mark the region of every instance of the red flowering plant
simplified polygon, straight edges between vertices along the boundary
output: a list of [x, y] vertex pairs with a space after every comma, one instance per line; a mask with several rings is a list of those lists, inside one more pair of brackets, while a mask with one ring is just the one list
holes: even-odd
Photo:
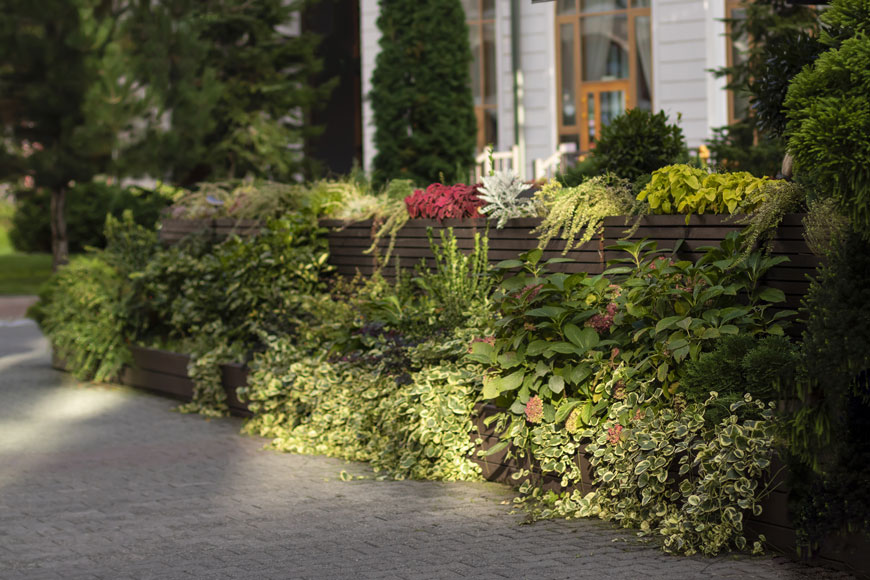
[[433, 183], [424, 190], [418, 189], [411, 195], [404, 199], [409, 216], [413, 219], [420, 218], [436, 219], [441, 220], [480, 217], [479, 210], [485, 204], [478, 198], [477, 187], [463, 184], [456, 184], [451, 186], [438, 183]]
[[638, 408], [673, 404], [685, 363], [714, 348], [716, 339], [727, 334], [783, 334], [780, 321], [789, 312], [769, 313], [768, 306], [785, 298], [780, 291], [757, 285], [764, 272], [783, 260], [756, 253], [741, 262], [738, 237], [731, 236], [696, 262], [667, 258], [663, 261], [654, 241], [620, 242], [625, 258], [612, 261], [613, 268], [596, 276], [583, 273], [549, 273], [538, 249], [499, 264], [501, 284], [493, 299], [500, 316], [491, 339], [472, 343], [469, 358], [485, 365], [482, 397], [510, 411], [522, 425], [563, 424], [571, 434], [599, 427], [613, 403], [625, 404], [632, 412], [618, 422], [627, 426]]

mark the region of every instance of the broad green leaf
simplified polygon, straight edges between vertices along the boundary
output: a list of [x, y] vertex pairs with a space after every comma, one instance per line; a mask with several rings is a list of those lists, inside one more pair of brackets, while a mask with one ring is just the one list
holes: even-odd
[[548, 386], [553, 393], [558, 394], [564, 391], [565, 380], [562, 376], [552, 375], [549, 380]]
[[685, 317], [679, 315], [677, 316], [672, 316], [661, 319], [655, 326], [655, 333], [657, 334], [673, 326], [679, 321]]
[[487, 457], [495, 454], [506, 448], [509, 445], [510, 441], [500, 441], [494, 445], [487, 451], [478, 455], [482, 457]]
[[526, 356], [537, 356], [541, 354], [548, 348], [551, 343], [549, 341], [541, 340], [535, 340], [529, 344], [526, 350]]
[[566, 338], [572, 343], [577, 346], [582, 346], [581, 337], [582, 330], [574, 324], [569, 323], [564, 326], [563, 331]]
[[521, 267], [523, 266], [523, 262], [515, 259], [505, 260], [498, 262], [495, 266], [496, 269], [511, 269]]
[[510, 351], [498, 356], [497, 361], [500, 367], [504, 369], [509, 369], [514, 367], [522, 363], [522, 360], [515, 351]]
[[759, 294], [759, 298], [768, 302], [776, 303], [785, 301], [785, 294], [782, 290], [773, 288], [766, 288]]
[[549, 352], [550, 351], [563, 354], [571, 354], [576, 352], [576, 348], [571, 344], [567, 342], [559, 341], [561, 342], [553, 342], [549, 343], [549, 346], [545, 352]]

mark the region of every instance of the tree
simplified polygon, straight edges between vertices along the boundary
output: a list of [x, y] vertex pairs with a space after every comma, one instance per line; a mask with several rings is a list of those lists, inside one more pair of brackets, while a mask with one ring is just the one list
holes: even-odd
[[824, 50], [812, 65], [804, 68], [791, 82], [785, 101], [785, 113], [788, 119], [787, 133], [789, 152], [795, 158], [795, 168], [811, 181], [816, 196], [834, 198], [843, 214], [851, 219], [853, 229], [870, 241], [870, 101], [867, 96], [870, 92], [870, 8], [864, 0], [836, 0], [822, 18], [826, 25], [819, 41]]
[[66, 192], [72, 183], [87, 181], [110, 164], [120, 110], [127, 107], [135, 89], [131, 80], [111, 76], [118, 68], [111, 65], [117, 61], [116, 29], [122, 11], [110, 2], [94, 0], [0, 0], [0, 9], [4, 16], [0, 21], [0, 100], [3, 104], [4, 133], [6, 137], [3, 171], [7, 176], [30, 175], [36, 187], [51, 191], [51, 212], [52, 248], [55, 267], [65, 262], [68, 253], [64, 213]]
[[146, 137], [129, 154], [128, 171], [146, 171], [187, 186], [206, 179], [253, 176], [287, 180], [310, 170], [302, 148], [304, 141], [319, 131], [308, 123], [311, 110], [328, 97], [332, 82], [314, 86], [310, 81], [322, 66], [315, 53], [317, 42], [311, 34], [299, 30], [304, 1], [183, 0], [155, 5], [141, 0], [128, 24], [136, 54], [137, 72], [160, 96], [160, 110], [147, 130]]
[[716, 130], [716, 135], [709, 143], [713, 160], [729, 170], [744, 170], [759, 174], [776, 174], [785, 153], [785, 144], [781, 137], [786, 124], [782, 111], [786, 88], [790, 79], [817, 56], [814, 38], [819, 32], [818, 14], [814, 8], [786, 2], [782, 0], [745, 0], [741, 5], [743, 17], [726, 19], [733, 46], [746, 45], [747, 49], [732, 65], [714, 70], [714, 76], [728, 78], [727, 89], [733, 92], [735, 98], [750, 98], [749, 118], [736, 119], [734, 124]]
[[374, 141], [377, 151], [374, 161], [375, 180], [382, 182], [394, 178], [410, 179], [421, 185], [439, 180], [441, 175], [450, 180], [464, 180], [473, 161], [476, 128], [469, 74], [471, 57], [464, 11], [459, 0], [381, 0], [378, 25], [382, 33], [370, 95], [375, 127]]

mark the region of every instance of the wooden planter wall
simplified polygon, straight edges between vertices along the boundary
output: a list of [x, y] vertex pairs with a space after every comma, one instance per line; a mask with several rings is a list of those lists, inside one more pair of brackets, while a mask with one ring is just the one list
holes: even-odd
[[158, 234], [159, 240], [166, 245], [175, 245], [185, 237], [192, 234], [208, 234], [213, 241], [220, 241], [233, 234], [243, 237], [253, 235], [260, 232], [265, 224], [259, 220], [240, 220], [232, 218], [216, 218], [212, 219], [162, 219]]
[[[427, 232], [431, 227], [435, 240], [439, 240], [439, 231], [451, 227], [461, 249], [473, 249], [475, 234], [488, 235], [490, 263], [494, 264], [506, 259], [515, 259], [521, 253], [538, 247], [537, 237], [530, 232], [541, 222], [537, 217], [509, 220], [505, 228], [499, 230], [482, 219], [456, 220], [411, 220], [398, 234], [390, 263], [384, 270], [385, 277], [394, 277], [396, 256], [401, 268], [410, 270], [423, 259], [432, 259]], [[629, 240], [636, 241], [646, 238], [657, 242], [659, 249], [672, 249], [679, 244], [676, 255], [679, 259], [696, 260], [704, 254], [698, 248], [719, 244], [730, 232], [741, 231], [744, 227], [717, 215], [691, 216], [687, 226], [685, 216], [644, 216]], [[789, 261], [771, 270], [762, 283], [782, 290], [786, 295], [786, 307], [796, 308], [808, 287], [808, 276], [813, 275], [819, 262], [803, 238], [802, 214], [791, 214], [786, 216], [777, 231], [773, 244], [773, 254], [789, 257]], [[376, 259], [370, 254], [363, 253], [372, 245], [373, 225], [371, 220], [353, 223], [322, 219], [320, 224], [329, 229], [330, 262], [341, 275], [352, 276], [358, 273], [368, 276], [376, 269]], [[623, 237], [636, 218], [611, 217], [605, 219], [602, 234], [579, 249], [566, 254], [573, 262], [551, 266], [553, 271], [600, 273], [606, 269], [608, 260], [628, 256], [623, 252], [607, 249]], [[565, 240], [553, 240], [546, 248], [542, 260], [562, 256]], [[378, 249], [384, 253], [389, 243], [387, 238], [378, 241]]]

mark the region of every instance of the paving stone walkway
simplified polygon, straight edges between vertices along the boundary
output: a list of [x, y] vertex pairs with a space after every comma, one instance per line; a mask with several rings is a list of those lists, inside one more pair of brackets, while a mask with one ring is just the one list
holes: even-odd
[[[330, 459], [262, 451], [263, 440], [239, 435], [240, 419], [210, 420], [172, 412], [173, 401], [128, 389], [81, 384], [50, 368], [48, 346], [33, 324], [0, 327], [0, 579], [35, 579], [333, 579], [535, 578], [540, 579], [846, 579], [846, 574], [796, 564], [783, 558], [724, 557], [715, 559], [670, 557], [598, 521], [558, 521], [519, 526], [519, 516], [509, 515], [510, 490], [498, 484], [376, 481], [367, 466]], [[341, 474], [364, 478], [342, 481]]]

